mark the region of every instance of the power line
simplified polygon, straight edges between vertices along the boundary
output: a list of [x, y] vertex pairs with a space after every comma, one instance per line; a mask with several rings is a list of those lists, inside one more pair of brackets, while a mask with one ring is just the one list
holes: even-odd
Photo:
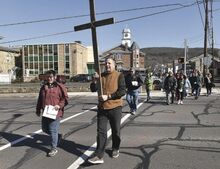
[[30, 40], [44, 38], [52, 36], [54, 36], [66, 34], [72, 33], [75, 31], [72, 30], [70, 31], [68, 31], [56, 33], [44, 35], [33, 37], [21, 39], [9, 41], [1, 42], [0, 44], [4, 44], [17, 42]]
[[[0, 27], [14, 26], [18, 25], [29, 24], [45, 22], [54, 21], [70, 19], [77, 18], [86, 17], [91, 16], [88, 14], [81, 14], [83, 15], [70, 16], [60, 17], [54, 18], [44, 19], [29, 21], [20, 22], [4, 24], [0, 24]], [[186, 7], [188, 5], [184, 5], [179, 3], [176, 3], [172, 4], [167, 4], [152, 6], [137, 8], [124, 9], [120, 10], [115, 10], [111, 11], [103, 12], [96, 13], [96, 15], [100, 15], [116, 13], [130, 12], [133, 11], [142, 10], [158, 8], [174, 6]]]
[[[165, 10], [158, 12], [149, 14], [136, 17], [125, 19], [120, 21], [116, 21], [115, 23], [128, 22], [126, 21], [134, 20], [147, 17], [160, 14], [169, 12], [177, 10], [184, 8], [193, 6], [194, 5], [196, 4], [194, 3], [187, 5], [183, 5], [180, 7], [171, 9]], [[200, 3], [202, 3], [201, 1]]]
[[[125, 19], [126, 20], [116, 21], [115, 24], [116, 24], [129, 21], [151, 16], [159, 14], [165, 13], [176, 10], [192, 6], [196, 4], [197, 3], [193, 3], [188, 5], [176, 4], [163, 5], [159, 5], [160, 7], [163, 6], [170, 6], [177, 5], [181, 6], [181, 7], [165, 10], [158, 12], [150, 14], [137, 17]], [[2, 42], [0, 44], [4, 44], [17, 42], [30, 40], [43, 38], [47, 37], [60, 35], [65, 34], [71, 33], [75, 32], [72, 30], [70, 30], [68, 31], [56, 33], [45, 35], [38, 36], [34, 37], [26, 38], [15, 40], [8, 41]], [[144, 9], [142, 8], [136, 8], [132, 9], [127, 9], [126, 11], [130, 10], [131, 12], [131, 10]], [[143, 7], [146, 8], [154, 8], [157, 6], [152, 6], [150, 7]], [[110, 11], [111, 12], [107, 12], [99, 13], [100, 14], [108, 13], [112, 12], [111, 13], [114, 11]], [[126, 10], [120, 10], [120, 12], [124, 11]], [[81, 17], [84, 16], [86, 15], [81, 15]], [[34, 22], [36, 21], [32, 21], [32, 23]], [[15, 24], [14, 22], [13, 26]], [[203, 2], [198, 2], [201, 3]], [[26, 21], [25, 24], [27, 23]], [[114, 12], [116, 12], [115, 10]], [[19, 24], [21, 24], [20, 22]], [[24, 22], [23, 23], [24, 25]]]
[[198, 7], [201, 20], [203, 27], [204, 29], [204, 22], [201, 11], [200, 6], [198, 0], [196, 0], [197, 5]]

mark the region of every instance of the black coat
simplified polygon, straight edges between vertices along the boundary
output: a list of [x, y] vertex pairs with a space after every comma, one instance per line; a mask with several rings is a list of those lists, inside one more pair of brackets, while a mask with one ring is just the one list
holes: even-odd
[[164, 89], [167, 91], [172, 91], [176, 89], [177, 82], [175, 77], [173, 76], [168, 76], [165, 78], [164, 85]]

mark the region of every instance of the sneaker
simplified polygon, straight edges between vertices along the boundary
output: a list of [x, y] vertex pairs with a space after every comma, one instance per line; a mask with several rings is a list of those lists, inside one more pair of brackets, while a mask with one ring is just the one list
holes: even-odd
[[118, 158], [119, 156], [119, 150], [113, 150], [112, 153], [112, 158]]
[[133, 116], [134, 115], [136, 114], [136, 110], [135, 112], [134, 110], [130, 112]]
[[48, 156], [51, 157], [55, 156], [58, 152], [59, 151], [55, 148], [53, 148], [48, 152]]
[[183, 101], [180, 101], [181, 106], [183, 103]]
[[88, 160], [89, 163], [96, 164], [100, 164], [104, 163], [104, 162], [103, 158], [99, 158], [98, 156], [95, 156], [89, 159]]
[[181, 102], [179, 99], [177, 104], [180, 104]]

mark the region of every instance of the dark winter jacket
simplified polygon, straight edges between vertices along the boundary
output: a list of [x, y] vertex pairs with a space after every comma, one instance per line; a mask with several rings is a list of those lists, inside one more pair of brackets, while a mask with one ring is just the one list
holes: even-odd
[[60, 107], [59, 111], [58, 112], [58, 117], [62, 117], [64, 112], [64, 105], [65, 107], [68, 103], [68, 98], [67, 91], [64, 85], [60, 83], [56, 82], [52, 83], [54, 84], [46, 84], [42, 86], [40, 90], [38, 99], [36, 109], [37, 112], [41, 112], [41, 110], [44, 110], [45, 106], [48, 105], [53, 105], [51, 106], [59, 105]]
[[[138, 74], [130, 74], [126, 75], [125, 79], [126, 87], [128, 91], [131, 91], [139, 89], [139, 87], [143, 84], [143, 80], [141, 78]], [[133, 85], [133, 82], [137, 82], [137, 85]]]
[[164, 81], [164, 87], [165, 91], [172, 91], [176, 89], [176, 84], [177, 86], [176, 82], [177, 84], [176, 79], [174, 76], [167, 76]]

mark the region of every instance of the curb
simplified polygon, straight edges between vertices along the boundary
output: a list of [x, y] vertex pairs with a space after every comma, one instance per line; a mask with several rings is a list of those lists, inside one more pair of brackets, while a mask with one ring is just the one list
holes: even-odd
[[[38, 97], [38, 93], [2, 93], [4, 94], [0, 94], [0, 96], [1, 98], [6, 97]], [[79, 96], [97, 96], [97, 93], [95, 92], [68, 92], [68, 96], [70, 97]], [[158, 96], [165, 97], [165, 92], [158, 90], [154, 90], [151, 92], [151, 96]], [[213, 94], [220, 94], [220, 88], [213, 88]], [[206, 89], [204, 88], [202, 88], [201, 93], [205, 95], [206, 93]], [[142, 92], [141, 91], [140, 96], [146, 96], [146, 92]]]

